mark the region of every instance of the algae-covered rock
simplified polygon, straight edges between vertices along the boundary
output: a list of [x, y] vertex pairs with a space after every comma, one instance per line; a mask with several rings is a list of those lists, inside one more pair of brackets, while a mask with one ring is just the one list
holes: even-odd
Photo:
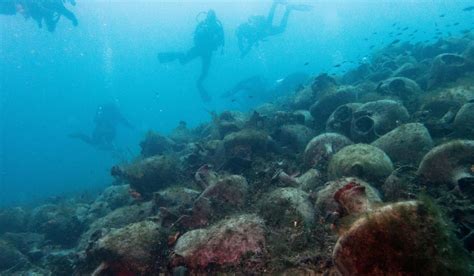
[[4, 240], [0, 240], [0, 274], [3, 274], [2, 272], [15, 267], [18, 266], [24, 266], [29, 264], [29, 262], [27, 258], [19, 251], [14, 247], [5, 241]]
[[294, 124], [290, 125], [284, 125], [277, 129], [273, 136], [280, 146], [289, 148], [294, 151], [298, 152], [303, 150], [308, 142], [314, 135], [314, 131], [306, 126], [299, 124]]
[[467, 262], [467, 256], [448, 228], [443, 218], [427, 204], [414, 201], [407, 201], [388, 205], [373, 212], [367, 216], [363, 216], [353, 223], [349, 230], [341, 235], [333, 251], [334, 262], [342, 275], [469, 275], [469, 266]]
[[79, 219], [76, 214], [77, 205], [65, 205], [45, 204], [34, 209], [31, 214], [31, 218], [29, 222], [29, 227], [30, 231], [44, 234], [46, 239], [49, 240], [55, 244], [67, 247], [73, 247], [84, 230], [85, 226]]
[[156, 155], [160, 155], [172, 152], [175, 145], [174, 141], [153, 131], [148, 131], [146, 135], [144, 140], [140, 144], [141, 150], [141, 154], [144, 158], [149, 157]]
[[328, 167], [328, 177], [331, 179], [335, 179], [346, 176], [355, 176], [369, 181], [372, 183], [379, 183], [384, 181], [387, 176], [393, 171], [393, 165], [390, 159], [383, 151], [376, 147], [365, 144], [356, 144], [345, 147], [335, 154], [331, 160]]
[[175, 255], [172, 261], [174, 266], [185, 265], [192, 270], [199, 269], [212, 269], [212, 267], [235, 266], [239, 265], [243, 258], [252, 255], [256, 258], [264, 252], [265, 242], [264, 221], [256, 215], [239, 215], [219, 222], [206, 229], [198, 229], [187, 232], [179, 238], [174, 248]]
[[427, 129], [422, 124], [416, 123], [410, 123], [398, 127], [379, 138], [370, 145], [372, 145], [381, 149], [388, 155], [393, 162], [402, 164], [403, 165], [413, 165], [417, 166], [426, 153], [433, 147], [433, 141]]
[[25, 231], [26, 225], [27, 225], [28, 215], [21, 207], [13, 207], [9, 208], [0, 209], [0, 234], [7, 232], [20, 232]]
[[93, 246], [87, 253], [89, 259], [94, 261], [99, 264], [104, 263], [109, 265], [103, 269], [114, 275], [119, 275], [126, 272], [136, 274], [145, 275], [157, 272], [156, 268], [162, 264], [155, 263], [159, 255], [158, 252], [164, 248], [166, 243], [166, 237], [161, 230], [159, 224], [151, 221], [143, 221], [128, 225], [122, 228], [116, 229], [112, 231], [95, 242]]
[[329, 162], [334, 154], [344, 147], [353, 144], [350, 140], [344, 136], [336, 133], [327, 133], [316, 136], [312, 139], [306, 146], [304, 153], [304, 160], [305, 166], [309, 167], [313, 167], [318, 169], [322, 171], [326, 170]]
[[453, 125], [456, 136], [463, 139], [474, 139], [474, 102], [472, 103], [467, 103], [463, 105], [456, 115]]
[[454, 141], [448, 142], [434, 148], [429, 152], [425, 156], [421, 162], [418, 169], [417, 174], [423, 181], [433, 184], [448, 184], [459, 188], [466, 191], [471, 190], [472, 192], [472, 183], [474, 183], [474, 140], [458, 140]]
[[355, 111], [363, 104], [359, 103], [349, 103], [347, 104], [341, 105], [331, 114], [326, 123], [326, 131], [338, 133], [346, 136], [350, 138], [351, 132], [351, 126]]
[[[344, 204], [341, 204], [336, 196], [338, 192], [341, 194], [343, 188], [354, 184], [360, 186], [364, 188], [364, 197], [366, 201], [364, 204], [370, 209], [372, 205], [375, 205], [382, 202], [378, 191], [366, 182], [360, 179], [352, 177], [347, 177], [331, 181], [326, 183], [323, 189], [319, 190], [317, 194], [316, 206], [322, 213], [326, 215], [331, 214], [337, 214], [341, 216], [351, 210], [344, 210]], [[347, 194], [345, 197], [348, 198]]]
[[294, 225], [304, 224], [309, 225], [314, 223], [315, 215], [314, 208], [309, 199], [309, 194], [297, 188], [288, 187], [286, 188], [279, 188], [270, 193], [263, 201], [260, 205], [260, 210], [259, 212], [268, 225], [279, 227], [294, 227]]
[[174, 184], [178, 177], [177, 165], [175, 159], [169, 156], [153, 156], [137, 161], [136, 162], [126, 166], [116, 166], [112, 168], [112, 175], [129, 183], [131, 188], [140, 194], [145, 199], [150, 198], [153, 192], [160, 190]]
[[382, 135], [392, 130], [401, 124], [407, 122], [409, 118], [409, 114], [406, 108], [399, 102], [391, 100], [380, 100], [378, 101], [369, 102], [362, 105], [354, 112], [351, 124], [351, 139], [356, 142], [371, 142]]

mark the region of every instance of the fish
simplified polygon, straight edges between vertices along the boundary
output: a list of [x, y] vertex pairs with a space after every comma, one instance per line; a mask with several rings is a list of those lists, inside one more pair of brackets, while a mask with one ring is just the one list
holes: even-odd
[[443, 14], [439, 15], [440, 18], [444, 18], [445, 16], [445, 14]]
[[456, 22], [452, 25], [455, 26], [457, 26], [461, 23], [457, 22]]
[[396, 44], [400, 42], [400, 39], [397, 39], [393, 41], [389, 44], [392, 45]]
[[474, 6], [469, 6], [462, 9], [464, 10], [461, 10], [466, 12], [469, 11], [474, 11]]
[[409, 29], [409, 27], [406, 27], [401, 30], [404, 31], [405, 31]]
[[309, 62], [305, 62], [304, 65], [305, 66], [309, 65]]
[[338, 68], [341, 67], [341, 64], [337, 64], [332, 67]]

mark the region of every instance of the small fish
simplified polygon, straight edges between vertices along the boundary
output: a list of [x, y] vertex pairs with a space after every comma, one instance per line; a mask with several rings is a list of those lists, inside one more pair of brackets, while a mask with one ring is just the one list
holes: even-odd
[[455, 26], [457, 26], [461, 23], [457, 22], [456, 22], [452, 25]]
[[341, 67], [341, 64], [337, 64], [332, 67], [338, 68]]
[[461, 30], [460, 33], [462, 34], [466, 34], [470, 33], [470, 30], [468, 29], [463, 29], [465, 30]]
[[444, 18], [445, 16], [445, 14], [443, 14], [439, 15], [440, 18]]
[[393, 23], [392, 26], [393, 27], [397, 25], [397, 23]]
[[309, 62], [305, 62], [304, 65], [305, 66], [309, 65]]
[[253, 99], [253, 96], [251, 95], [249, 95], [248, 98]]
[[396, 36], [398, 36], [402, 35], [402, 33], [397, 33]]
[[400, 42], [400, 39], [397, 39], [393, 41], [389, 44], [391, 45], [394, 45]]
[[464, 12], [469, 11], [474, 11], [474, 6], [467, 6], [469, 7], [465, 7], [462, 11], [466, 11]]
[[373, 32], [372, 35], [376, 35], [377, 33], [378, 32]]
[[368, 48], [371, 50], [376, 46], [372, 45]]
[[409, 29], [409, 27], [406, 27], [401, 30], [404, 31], [405, 31]]
[[236, 102], [236, 99], [232, 99], [231, 102]]

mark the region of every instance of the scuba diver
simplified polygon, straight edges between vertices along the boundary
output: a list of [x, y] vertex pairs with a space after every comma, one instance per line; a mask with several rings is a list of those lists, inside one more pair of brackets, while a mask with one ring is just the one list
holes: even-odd
[[8, 0], [0, 2], [0, 14], [15, 15], [13, 14], [19, 13], [23, 15], [26, 19], [31, 18], [37, 22], [39, 28], [42, 28], [43, 22], [46, 24], [48, 31], [53, 32], [61, 16], [63, 16], [70, 20], [74, 26], [78, 26], [78, 20], [74, 14], [63, 5], [67, 2], [75, 6], [75, 0], [39, 0], [35, 1], [27, 0]]
[[112, 150], [115, 148], [113, 142], [116, 136], [116, 129], [118, 125], [122, 125], [131, 129], [134, 127], [123, 116], [116, 105], [112, 103], [108, 103], [100, 106], [97, 109], [94, 120], [95, 126], [91, 136], [81, 133], [73, 133], [68, 136], [72, 138], [78, 139], [88, 144], [96, 147], [103, 150]]
[[200, 75], [196, 83], [197, 88], [201, 96], [204, 101], [208, 101], [211, 99], [203, 86], [203, 82], [207, 77], [213, 53], [219, 48], [224, 46], [224, 31], [221, 23], [217, 18], [215, 12], [211, 9], [206, 14], [206, 18], [198, 24], [194, 32], [194, 46], [186, 52], [163, 52], [158, 54], [158, 58], [161, 64], [178, 60], [183, 65], [199, 57], [201, 58], [202, 66]]
[[[308, 11], [313, 7], [306, 5], [287, 5], [285, 0], [274, 0], [268, 15], [267, 17], [260, 15], [249, 17], [248, 21], [239, 25], [236, 31], [236, 35], [238, 40], [238, 44], [242, 57], [246, 56], [250, 51], [254, 45], [258, 45], [258, 43], [268, 37], [283, 33], [286, 29], [290, 13], [294, 10], [301, 11]], [[279, 25], [275, 26], [273, 25], [273, 21], [277, 7], [280, 4], [285, 6], [285, 12]]]

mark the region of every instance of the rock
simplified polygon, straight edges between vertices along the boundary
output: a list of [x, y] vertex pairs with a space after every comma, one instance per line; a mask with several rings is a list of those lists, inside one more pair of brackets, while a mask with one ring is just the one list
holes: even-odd
[[51, 271], [52, 275], [64, 275], [62, 276], [70, 275], [74, 275], [74, 268], [75, 270], [74, 262], [76, 258], [76, 253], [72, 250], [65, 251], [58, 251], [52, 252], [45, 257], [43, 261], [43, 267], [47, 267], [49, 271]]
[[173, 157], [165, 156], [153, 156], [135, 162], [126, 166], [116, 166], [112, 168], [112, 175], [129, 183], [131, 188], [138, 193], [144, 199], [150, 199], [153, 193], [159, 190], [174, 184], [178, 177], [177, 166], [176, 162]]
[[453, 234], [449, 232], [442, 217], [425, 204], [413, 201], [407, 201], [388, 205], [377, 210], [367, 216], [363, 216], [353, 223], [349, 230], [341, 235], [337, 242], [333, 252], [334, 263], [342, 275], [400, 275], [404, 274], [415, 275], [468, 275], [469, 268], [467, 256], [453, 240]]
[[244, 130], [228, 134], [223, 140], [226, 158], [226, 162], [224, 167], [232, 171], [239, 170], [250, 167], [254, 158], [258, 156], [262, 156], [267, 155], [271, 148], [272, 140], [265, 132], [253, 129], [244, 129]]
[[474, 139], [474, 102], [470, 103], [467, 103], [463, 105], [456, 115], [453, 125], [456, 136], [463, 139]]
[[5, 241], [4, 240], [0, 240], [0, 274], [5, 275], [9, 275], [7, 274], [3, 274], [5, 270], [6, 271], [13, 268], [18, 267], [29, 265], [29, 261], [28, 260], [22, 253]]
[[[358, 212], [353, 212], [350, 205], [353, 199], [358, 199], [347, 195], [350, 193], [346, 193], [345, 198], [341, 201], [335, 197], [337, 193], [342, 194], [341, 189], [345, 188], [350, 191], [348, 188], [350, 185], [362, 187], [364, 188], [364, 203], [366, 207], [365, 210], [371, 209], [371, 206], [381, 203], [380, 195], [376, 189], [366, 182], [360, 179], [352, 177], [347, 177], [332, 181], [326, 183], [323, 189], [319, 190], [317, 194], [316, 206], [323, 215], [336, 214], [339, 216], [343, 216], [345, 214], [356, 213]], [[356, 192], [353, 194], [359, 196]], [[346, 204], [344, 204], [344, 200], [346, 200]]]
[[152, 131], [148, 131], [146, 135], [144, 140], [140, 143], [141, 151], [141, 155], [146, 158], [157, 155], [161, 155], [172, 152], [175, 145], [174, 141], [170, 139]]
[[131, 273], [135, 275], [149, 275], [157, 272], [156, 268], [163, 264], [156, 263], [158, 256], [156, 253], [166, 247], [166, 237], [161, 230], [159, 224], [151, 221], [143, 221], [128, 225], [122, 228], [113, 230], [109, 233], [95, 242], [94, 246], [87, 252], [87, 258], [94, 261], [98, 264], [103, 263], [107, 264], [102, 269], [113, 275], [121, 275], [121, 273]]
[[381, 149], [388, 155], [393, 162], [403, 165], [412, 165], [417, 166], [424, 156], [433, 146], [433, 142], [427, 129], [421, 123], [410, 123], [408, 124], [402, 125], [387, 133], [379, 138], [370, 145], [372, 145]]
[[326, 171], [329, 162], [334, 154], [344, 147], [353, 144], [350, 140], [344, 136], [336, 133], [326, 133], [315, 137], [308, 143], [304, 152], [304, 163], [306, 167], [311, 167], [316, 168], [321, 171]]
[[428, 87], [431, 88], [437, 85], [447, 82], [454, 81], [473, 69], [473, 63], [462, 56], [457, 54], [448, 53], [444, 53], [437, 56], [433, 60], [431, 69], [429, 79]]
[[284, 147], [288, 147], [294, 151], [298, 152], [303, 150], [308, 142], [314, 135], [314, 131], [306, 126], [298, 124], [292, 125], [284, 125], [279, 128], [278, 129], [273, 136], [280, 145]]
[[251, 254], [255, 255], [254, 258], [263, 253], [265, 245], [264, 221], [256, 215], [239, 215], [219, 222], [206, 229], [198, 229], [187, 232], [179, 238], [174, 248], [175, 256], [172, 261], [173, 266], [177, 266], [185, 264], [191, 270], [210, 268], [211, 264], [214, 267], [233, 266], [237, 266], [243, 259]]
[[174, 186], [161, 191], [154, 194], [153, 201], [154, 206], [159, 207], [167, 207], [190, 208], [195, 200], [200, 194], [200, 192], [192, 189], [187, 188], [180, 186]]
[[42, 252], [36, 252], [45, 245], [45, 240], [44, 235], [31, 232], [25, 232], [21, 233], [5, 233], [2, 237], [2, 239], [10, 244], [20, 251], [24, 255], [29, 257], [32, 261], [36, 261], [39, 254], [42, 256]]
[[310, 86], [307, 86], [300, 90], [296, 92], [296, 93], [292, 100], [292, 106], [296, 109], [309, 109], [310, 105], [314, 103], [315, 99], [315, 94], [313, 90]]
[[306, 192], [311, 193], [317, 190], [318, 188], [324, 184], [324, 179], [319, 171], [315, 169], [309, 169], [309, 170], [300, 176], [296, 178], [297, 183], [299, 184], [300, 189]]
[[389, 202], [396, 202], [402, 200], [407, 200], [414, 199], [419, 192], [418, 187], [416, 180], [416, 168], [409, 166], [402, 166], [393, 171], [391, 175], [387, 178], [381, 188], [385, 200]]
[[47, 204], [37, 207], [32, 211], [29, 226], [30, 231], [44, 234], [46, 239], [49, 240], [55, 244], [67, 247], [72, 247], [76, 245], [78, 239], [84, 230], [85, 226], [78, 218], [76, 214], [76, 205], [61, 205]]
[[403, 77], [393, 77], [380, 82], [377, 88], [377, 92], [385, 96], [395, 97], [393, 98], [400, 100], [408, 110], [412, 112], [416, 111], [419, 106], [418, 98], [422, 93], [422, 91], [416, 82], [410, 79]]
[[309, 199], [309, 194], [297, 188], [288, 187], [286, 188], [279, 188], [270, 193], [263, 201], [260, 205], [260, 213], [268, 225], [279, 228], [284, 227], [294, 227], [301, 224], [310, 225], [314, 223], [315, 215], [314, 208]]
[[329, 164], [328, 169], [328, 175], [329, 179], [335, 179], [346, 176], [354, 176], [371, 182], [372, 183], [383, 183], [386, 177], [390, 175], [393, 170], [393, 165], [389, 157], [380, 149], [370, 145], [364, 144], [356, 144], [354, 145], [346, 146], [334, 155]]
[[333, 112], [329, 118], [326, 123], [326, 131], [338, 133], [347, 136], [345, 137], [350, 137], [351, 133], [351, 126], [353, 118], [354, 112], [363, 104], [357, 103], [349, 103], [340, 106]]
[[319, 97], [318, 101], [313, 104], [310, 108], [311, 114], [315, 120], [319, 124], [325, 124], [330, 115], [341, 105], [357, 101], [358, 91], [354, 88], [350, 86], [346, 87], [340, 87], [333, 92]]
[[237, 175], [232, 175], [221, 178], [214, 184], [208, 187], [199, 197], [205, 197], [211, 199], [213, 203], [219, 205], [219, 207], [225, 209], [224, 207], [229, 205], [233, 207], [241, 207], [245, 202], [246, 197], [248, 188], [248, 184], [245, 178], [241, 176]]
[[95, 221], [90, 225], [88, 230], [81, 235], [80, 241], [77, 247], [79, 251], [84, 250], [93, 242], [105, 234], [113, 228], [120, 228], [132, 223], [138, 222], [145, 219], [150, 216], [154, 215], [153, 210], [153, 206], [151, 202], [145, 202], [145, 203], [134, 205], [122, 207], [115, 210], [103, 217]]
[[177, 127], [170, 133], [169, 138], [176, 143], [182, 144], [186, 144], [191, 142], [195, 138], [191, 130], [187, 128], [187, 126], [186, 122], [182, 121], [180, 121]]
[[474, 181], [474, 140], [458, 140], [445, 143], [434, 148], [425, 155], [418, 168], [417, 175], [424, 181], [431, 184], [447, 184], [451, 186], [456, 187], [469, 194], [474, 194], [472, 192]]
[[6, 232], [21, 232], [25, 231], [27, 223], [28, 217], [27, 213], [20, 207], [14, 207], [8, 208], [0, 209], [0, 235]]
[[88, 209], [87, 221], [91, 222], [98, 218], [102, 217], [113, 210], [133, 203], [133, 199], [130, 194], [130, 185], [115, 185], [106, 188], [96, 199], [90, 206]]
[[448, 99], [432, 99], [423, 104], [419, 111], [415, 115], [415, 116], [419, 122], [424, 124], [429, 131], [432, 137], [442, 137], [451, 134], [453, 131], [453, 123], [456, 115], [462, 104], [456, 100]]
[[401, 124], [407, 122], [409, 118], [408, 112], [404, 106], [398, 102], [391, 100], [378, 100], [380, 101], [369, 102], [364, 104], [357, 109], [353, 116], [353, 119], [351, 123], [351, 139], [356, 142], [371, 142], [382, 135], [392, 130]]

